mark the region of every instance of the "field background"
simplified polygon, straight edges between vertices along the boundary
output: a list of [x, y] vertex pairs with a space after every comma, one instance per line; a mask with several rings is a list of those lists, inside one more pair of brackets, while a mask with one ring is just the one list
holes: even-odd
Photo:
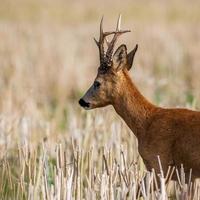
[[[136, 163], [137, 179], [141, 179], [145, 170], [137, 151], [137, 142], [134, 136], [116, 114], [111, 107], [87, 112], [79, 108], [78, 100], [94, 80], [98, 65], [98, 52], [92, 37], [98, 37], [100, 18], [104, 15], [104, 30], [111, 30], [115, 28], [118, 14], [122, 13], [122, 28], [131, 29], [132, 32], [122, 37], [119, 42], [125, 42], [130, 50], [138, 43], [139, 47], [131, 74], [134, 81], [142, 93], [155, 104], [166, 107], [186, 107], [194, 109], [200, 109], [200, 1], [195, 0], [187, 1], [170, 0], [166, 1], [128, 0], [124, 1], [94, 0], [83, 1], [61, 0], [54, 1], [50, 0], [0, 0], [0, 165], [0, 199], [62, 199], [66, 198], [81, 199], [124, 199], [128, 191], [134, 193], [131, 186], [122, 182], [111, 184], [109, 173], [105, 174], [107, 159], [111, 169], [115, 170], [114, 161], [119, 163], [122, 175], [126, 167]], [[95, 181], [99, 175], [99, 182]], [[105, 190], [107, 183], [109, 189]], [[67, 184], [67, 188], [61, 186]]]

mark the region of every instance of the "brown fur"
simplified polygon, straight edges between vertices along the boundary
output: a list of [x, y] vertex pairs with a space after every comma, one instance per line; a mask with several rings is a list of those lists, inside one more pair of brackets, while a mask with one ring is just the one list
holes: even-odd
[[165, 174], [169, 165], [179, 167], [183, 164], [185, 172], [188, 176], [190, 168], [192, 168], [193, 179], [194, 178], [200, 177], [200, 112], [184, 109], [168, 109], [157, 107], [148, 102], [140, 93], [130, 79], [127, 73], [125, 73], [122, 88], [118, 98], [113, 105], [116, 111], [124, 120], [136, 136], [138, 140], [139, 152], [148, 170], [154, 169], [159, 173], [159, 169], [157, 155], [161, 156], [160, 157]]
[[186, 109], [177, 109], [175, 108], [169, 109], [158, 107], [150, 103], [138, 90], [128, 75], [128, 70], [131, 68], [135, 52], [127, 54], [125, 45], [121, 45], [116, 51], [113, 57], [112, 67], [108, 67], [107, 72], [99, 70], [95, 81], [101, 84], [99, 88], [95, 88], [94, 83], [80, 101], [81, 106], [87, 109], [91, 109], [108, 105], [112, 105], [116, 111], [122, 118], [137, 137], [139, 152], [144, 162], [147, 169], [151, 171], [153, 167], [158, 173], [159, 171], [157, 156], [159, 154], [164, 172], [165, 174], [169, 166], [174, 166], [179, 167], [183, 164], [187, 177], [189, 174], [189, 170], [192, 169], [192, 179], [200, 177], [200, 112]]

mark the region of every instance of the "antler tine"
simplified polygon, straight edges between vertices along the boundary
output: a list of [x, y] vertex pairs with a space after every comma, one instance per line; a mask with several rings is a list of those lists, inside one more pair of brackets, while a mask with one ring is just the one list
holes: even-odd
[[104, 50], [104, 45], [103, 47], [104, 43], [104, 39], [103, 26], [103, 17], [101, 18], [100, 27], [100, 32], [99, 41], [97, 41], [94, 37], [94, 40], [97, 45], [99, 49], [99, 54], [101, 64], [104, 59], [105, 55]]
[[103, 61], [105, 56], [104, 49], [104, 40], [103, 25], [103, 15], [100, 23], [100, 33], [99, 44], [100, 62], [102, 62]]
[[108, 63], [111, 61], [113, 50], [114, 50], [114, 46], [116, 42], [118, 37], [124, 33], [130, 32], [130, 30], [120, 30], [121, 28], [120, 29], [121, 23], [121, 15], [120, 13], [117, 23], [116, 31], [110, 32], [108, 33], [113, 34], [114, 34], [113, 38], [109, 44], [106, 54], [106, 58]]
[[121, 13], [118, 18], [116, 31], [119, 31], [121, 26]]
[[100, 24], [100, 40], [103, 39], [103, 16], [102, 16]]

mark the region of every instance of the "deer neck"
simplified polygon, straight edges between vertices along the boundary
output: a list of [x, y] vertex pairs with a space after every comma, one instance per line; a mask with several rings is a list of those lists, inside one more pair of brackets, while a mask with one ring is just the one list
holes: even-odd
[[138, 138], [144, 136], [146, 127], [148, 123], [148, 120], [152, 114], [156, 107], [147, 100], [139, 91], [135, 86], [128, 75], [126, 75], [124, 80], [122, 82], [120, 91], [114, 101], [113, 105], [116, 111], [123, 119], [136, 136]]

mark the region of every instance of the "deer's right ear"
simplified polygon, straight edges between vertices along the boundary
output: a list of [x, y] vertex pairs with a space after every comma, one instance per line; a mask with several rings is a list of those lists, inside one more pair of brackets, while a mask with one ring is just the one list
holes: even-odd
[[118, 71], [124, 67], [126, 65], [127, 61], [127, 49], [126, 45], [122, 44], [122, 45], [118, 47], [118, 48], [115, 52], [113, 56], [113, 67]]
[[136, 44], [135, 48], [130, 52], [128, 53], [127, 58], [127, 70], [130, 70], [133, 64], [134, 57], [136, 52], [138, 48], [138, 44]]

